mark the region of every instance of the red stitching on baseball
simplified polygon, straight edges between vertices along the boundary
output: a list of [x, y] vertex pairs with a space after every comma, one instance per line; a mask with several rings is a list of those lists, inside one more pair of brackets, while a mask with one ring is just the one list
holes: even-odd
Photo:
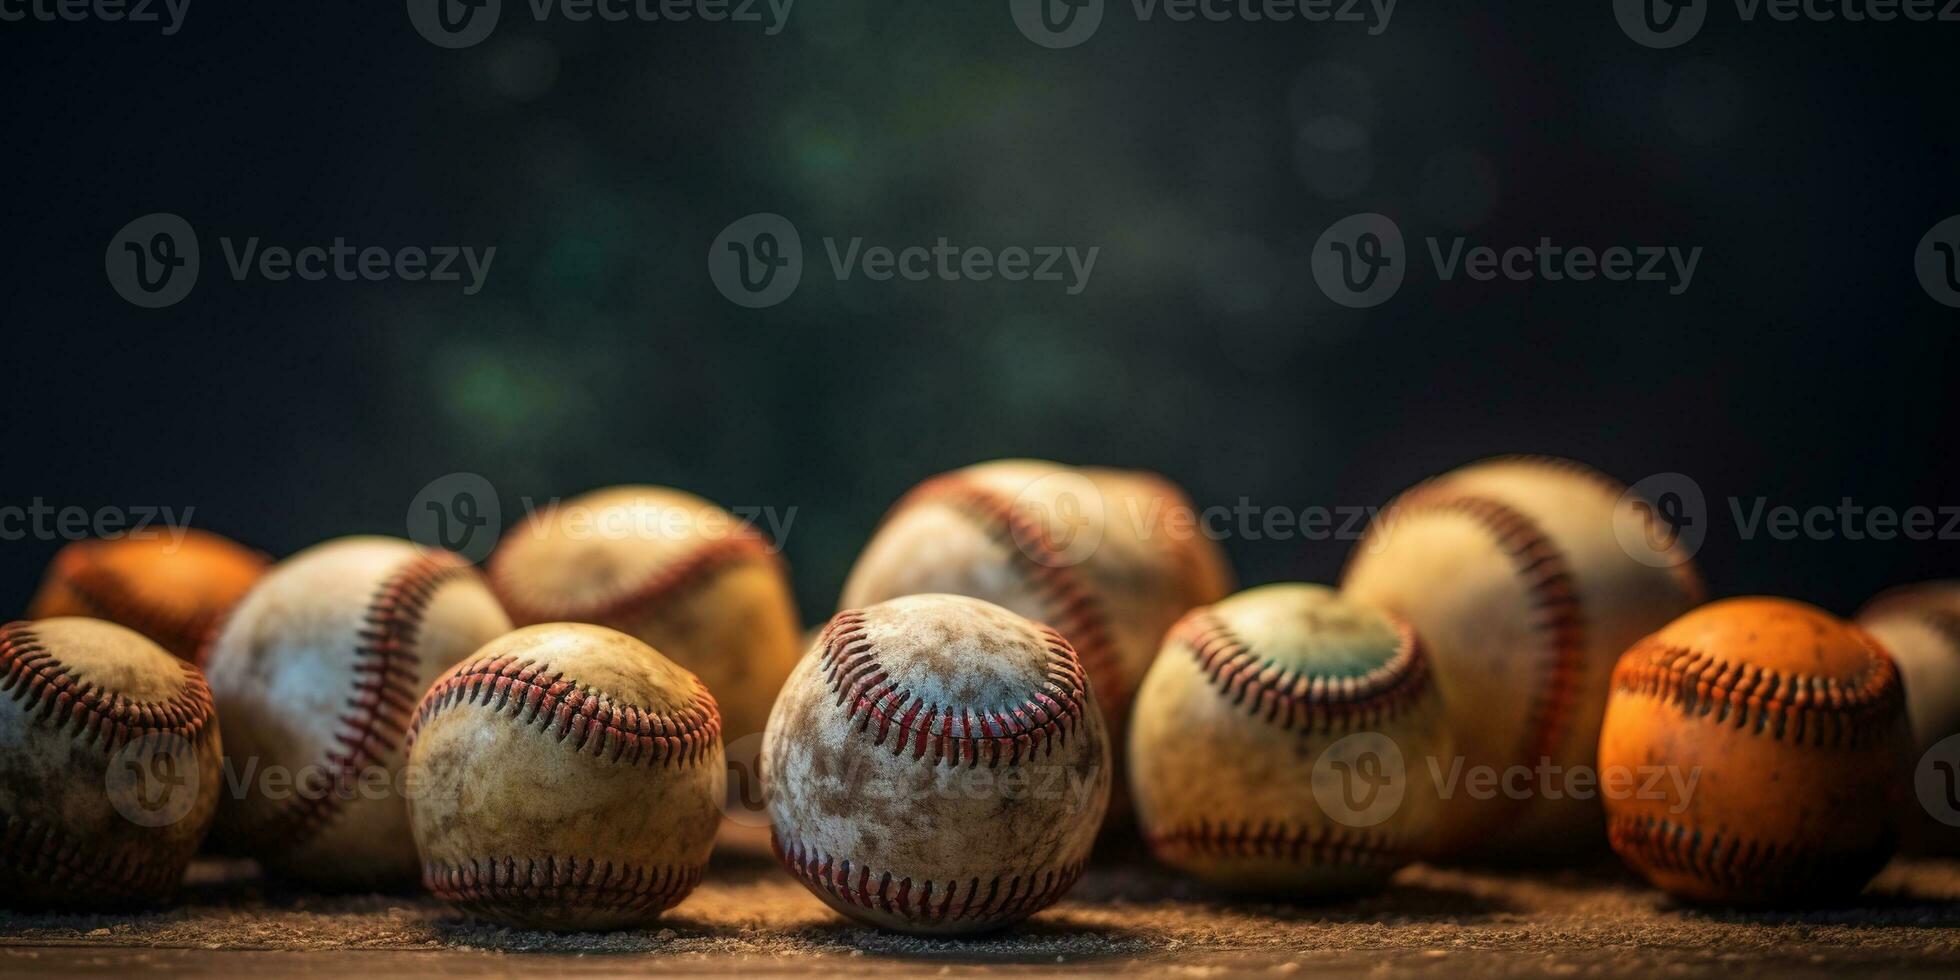
[[538, 903], [548, 903], [562, 908], [589, 909], [652, 915], [675, 906], [699, 884], [703, 870], [697, 866], [640, 866], [566, 856], [476, 858], [462, 864], [424, 863], [423, 875], [424, 887], [439, 898], [470, 911], [492, 913], [511, 906], [529, 915]]
[[[1544, 683], [1534, 692], [1523, 747], [1527, 761], [1555, 756], [1572, 723], [1584, 667], [1584, 616], [1571, 572], [1562, 553], [1537, 524], [1518, 511], [1489, 498], [1456, 494], [1429, 481], [1407, 492], [1366, 536], [1369, 540], [1396, 519], [1411, 513], [1434, 512], [1463, 515], [1483, 527], [1510, 559], [1528, 592], [1534, 632], [1543, 640]], [[1366, 539], [1352, 554], [1362, 555], [1370, 544]]]
[[[954, 473], [935, 477], [922, 483], [892, 508], [894, 515], [922, 501], [939, 500], [965, 514], [998, 543], [1008, 546], [1047, 612], [1046, 621], [1066, 637], [1093, 678], [1106, 710], [1122, 712], [1131, 700], [1106, 614], [1098, 597], [1081, 582], [1066, 562], [1065, 549], [1055, 543], [1045, 527], [1002, 495]], [[1031, 548], [1040, 558], [1028, 553]]]
[[749, 526], [741, 525], [726, 537], [711, 541], [659, 567], [642, 583], [615, 596], [584, 603], [568, 601], [537, 601], [515, 582], [510, 548], [499, 549], [491, 558], [488, 576], [495, 592], [518, 626], [561, 621], [605, 623], [628, 616], [645, 604], [665, 600], [695, 587], [720, 569], [749, 559], [762, 560], [781, 565], [781, 556], [766, 538]]
[[482, 706], [544, 733], [556, 728], [556, 740], [577, 753], [637, 766], [692, 765], [702, 760], [719, 742], [722, 720], [715, 700], [699, 679], [693, 679], [694, 698], [678, 712], [660, 712], [616, 700], [528, 658], [501, 656], [475, 661], [440, 680], [424, 698], [406, 736], [411, 749], [418, 730], [438, 714], [463, 703]]
[[1806, 884], [1819, 880], [1867, 881], [1890, 856], [1895, 845], [1889, 837], [1851, 856], [1790, 844], [1740, 838], [1702, 831], [1655, 815], [1620, 815], [1609, 822], [1608, 832], [1613, 849], [1644, 868], [1696, 876], [1726, 886], [1773, 893], [1788, 884]]
[[[1609, 475], [1578, 462], [1560, 457], [1538, 454], [1510, 454], [1493, 458], [1485, 463], [1507, 463], [1537, 466], [1575, 476], [1595, 486], [1617, 503], [1629, 491], [1627, 486]], [[1667, 568], [1685, 594], [1689, 606], [1698, 606], [1706, 602], [1706, 586], [1690, 556], [1681, 552], [1678, 540], [1671, 527], [1666, 529], [1672, 539], [1666, 551], [1673, 558]], [[1661, 529], [1652, 507], [1640, 507], [1638, 512], [1651, 531]], [[1647, 540], [1653, 540], [1651, 533]]]
[[772, 832], [772, 847], [783, 866], [808, 887], [850, 905], [929, 923], [953, 922], [968, 919], [1014, 918], [1032, 914], [1054, 903], [1075, 884], [1084, 868], [1080, 861], [1044, 872], [997, 876], [984, 882], [977, 876], [966, 880], [916, 881], [910, 877], [854, 865], [848, 859], [838, 860], [796, 841], [785, 845], [779, 834]]
[[407, 724], [422, 693], [419, 686], [419, 656], [415, 651], [423, 618], [440, 589], [453, 582], [478, 576], [474, 568], [458, 555], [431, 550], [408, 562], [382, 583], [368, 605], [353, 657], [354, 688], [339, 719], [341, 724], [321, 768], [304, 769], [306, 786], [296, 789], [274, 813], [240, 830], [240, 835], [260, 846], [292, 847], [319, 832], [337, 814], [356, 788], [337, 777], [356, 776], [404, 743]]
[[1205, 608], [1186, 614], [1169, 634], [1189, 652], [1215, 689], [1234, 705], [1284, 730], [1322, 733], [1375, 726], [1391, 720], [1423, 696], [1429, 673], [1428, 659], [1413, 632], [1399, 620], [1390, 619], [1401, 641], [1392, 658], [1365, 674], [1351, 677], [1333, 677], [1282, 668], [1271, 659], [1258, 657], [1219, 616]]
[[1269, 859], [1324, 866], [1398, 868], [1415, 857], [1415, 852], [1386, 835], [1332, 826], [1303, 825], [1274, 821], [1217, 823], [1201, 820], [1195, 824], [1180, 825], [1151, 835], [1148, 842], [1152, 852], [1161, 862], [1176, 863], [1182, 858]]
[[142, 861], [143, 856], [162, 857], [155, 849], [131, 849], [106, 852], [98, 845], [87, 846], [63, 837], [56, 828], [45, 823], [0, 813], [0, 856], [9, 872], [32, 878], [58, 888], [111, 898], [135, 895], [144, 898], [162, 896], [178, 883], [177, 870], [167, 861]]
[[837, 704], [846, 708], [846, 723], [861, 732], [874, 730], [872, 745], [878, 748], [890, 743], [893, 756], [909, 753], [914, 760], [928, 759], [931, 765], [965, 766], [1014, 764], [1051, 753], [1073, 733], [1083, 714], [1089, 684], [1075, 651], [1057, 630], [1037, 624], [1048, 653], [1045, 686], [1018, 705], [982, 709], [933, 703], [897, 686], [877, 660], [862, 611], [848, 610], [834, 617], [818, 642], [823, 646], [820, 662]]
[[1614, 690], [1651, 698], [1679, 711], [1685, 717], [1698, 718], [1789, 743], [1836, 747], [1862, 747], [1883, 739], [1900, 717], [1904, 695], [1895, 664], [1872, 641], [1855, 632], [1872, 656], [1861, 673], [1848, 683], [1832, 678], [1778, 672], [1753, 665], [1734, 662], [1700, 650], [1670, 645], [1649, 636], [1624, 655], [1613, 674]]
[[77, 680], [71, 669], [43, 645], [30, 622], [14, 622], [0, 628], [0, 693], [9, 694], [25, 714], [89, 746], [113, 753], [137, 738], [155, 735], [172, 735], [196, 742], [216, 713], [204, 676], [188, 664], [178, 661], [183, 688], [166, 701], [140, 702], [104, 690], [98, 685]]

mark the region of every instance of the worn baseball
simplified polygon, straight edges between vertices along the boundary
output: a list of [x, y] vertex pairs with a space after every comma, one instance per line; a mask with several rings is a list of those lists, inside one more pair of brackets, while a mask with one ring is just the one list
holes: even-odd
[[[1342, 580], [1343, 594], [1397, 615], [1411, 625], [1429, 652], [1462, 766], [1446, 766], [1446, 800], [1438, 852], [1450, 858], [1539, 862], [1595, 847], [1602, 838], [1602, 811], [1582, 772], [1593, 762], [1613, 664], [1629, 645], [1696, 605], [1702, 593], [1699, 577], [1658, 516], [1616, 481], [1574, 462], [1540, 457], [1511, 457], [1478, 463], [1423, 483], [1385, 507], [1353, 552]], [[1465, 780], [1496, 779], [1505, 792], [1474, 794]], [[1636, 555], [1621, 543], [1626, 538], [1656, 543]], [[1648, 534], [1622, 534], [1628, 522], [1648, 529]]]
[[[1863, 631], [1803, 602], [1761, 597], [1724, 600], [1695, 610], [1633, 646], [1618, 662], [1600, 741], [1599, 766], [1603, 783], [1625, 771], [1620, 792], [1605, 792], [1612, 848], [1653, 884], [1686, 901], [1743, 905], [1806, 904], [1850, 898], [1884, 866], [1895, 849], [1902, 814], [1910, 804], [1910, 745], [1899, 673], [1889, 656]], [[1658, 770], [1667, 778], [1642, 778]]]
[[504, 538], [488, 567], [492, 585], [518, 625], [552, 622], [584, 622], [619, 630], [648, 644], [700, 678], [715, 694], [724, 717], [724, 737], [731, 742], [763, 731], [773, 699], [798, 658], [801, 627], [785, 568], [773, 545], [752, 526], [710, 502], [680, 491], [652, 486], [626, 486], [595, 491], [545, 508]]
[[1922, 753], [1946, 737], [1960, 733], [1960, 581], [1937, 581], [1902, 587], [1880, 594], [1855, 615], [1855, 622], [1877, 639], [1893, 658], [1903, 678], [1907, 702], [1907, 712], [1916, 745]]
[[221, 847], [255, 856], [270, 870], [299, 881], [330, 887], [369, 887], [413, 880], [419, 866], [410, 833], [401, 776], [406, 731], [417, 702], [439, 674], [512, 626], [474, 567], [458, 555], [389, 538], [353, 536], [314, 546], [276, 565], [232, 612], [207, 653], [206, 668], [224, 726], [227, 765], [238, 795], [226, 797], [213, 836]]
[[607, 628], [578, 624], [549, 624], [524, 628], [493, 641], [441, 676], [421, 702], [409, 732], [410, 816], [427, 890], [475, 915], [517, 927], [568, 930], [613, 929], [645, 924], [683, 899], [698, 884], [714, 845], [724, 787], [720, 719], [715, 700], [698, 679], [637, 639]]
[[1894, 657], [1905, 690], [1907, 715], [1914, 742], [1922, 798], [1934, 801], [1913, 812], [1907, 822], [1904, 846], [1914, 852], [1948, 854], [1960, 852], [1960, 808], [1960, 738], [1960, 670], [1960, 581], [1936, 581], [1894, 588], [1871, 600], [1853, 620], [1870, 634]]
[[113, 621], [144, 634], [181, 659], [194, 661], [216, 623], [264, 573], [269, 561], [264, 555], [217, 535], [192, 529], [181, 529], [147, 535], [73, 542], [57, 554], [27, 612], [30, 619], [77, 616]]
[[[1146, 471], [1084, 466], [1080, 472], [1094, 482], [1112, 513], [1111, 533], [1119, 533], [1135, 564], [1153, 572], [1136, 584], [1146, 590], [1142, 608], [1188, 610], [1220, 599], [1231, 593], [1236, 579], [1220, 544], [1206, 532], [1197, 509], [1184, 490], [1161, 475]], [[1140, 675], [1147, 671], [1155, 652], [1146, 652]], [[1182, 612], [1171, 616], [1173, 624]]]
[[1053, 904], [1076, 882], [1102, 821], [1110, 791], [1110, 747], [1097, 703], [1076, 652], [1058, 632], [985, 601], [951, 595], [919, 595], [839, 613], [800, 663], [776, 703], [764, 742], [762, 764], [777, 853], [785, 867], [818, 897], [845, 916], [876, 926], [919, 934], [967, 933], [1004, 927]]
[[1299, 583], [1254, 588], [1188, 614], [1174, 627], [1138, 693], [1129, 744], [1129, 770], [1140, 828], [1158, 860], [1225, 889], [1299, 897], [1338, 895], [1379, 887], [1395, 870], [1423, 855], [1441, 806], [1426, 762], [1450, 755], [1442, 708], [1422, 647], [1410, 629], [1386, 614], [1342, 599], [1332, 589]]
[[221, 788], [219, 724], [207, 685], [199, 671], [128, 628], [88, 618], [56, 618], [0, 626], [0, 904], [20, 908], [106, 908], [154, 902], [174, 893], [210, 825]]
[[1123, 731], [1131, 698], [1170, 626], [1189, 608], [1222, 598], [1232, 588], [1229, 570], [1217, 544], [1192, 526], [1190, 503], [1177, 488], [1154, 474], [1068, 466], [1037, 460], [1004, 460], [980, 464], [929, 479], [911, 491], [892, 509], [851, 570], [840, 599], [844, 608], [859, 608], [906, 594], [949, 593], [984, 599], [1059, 630], [1079, 652], [1113, 732]]

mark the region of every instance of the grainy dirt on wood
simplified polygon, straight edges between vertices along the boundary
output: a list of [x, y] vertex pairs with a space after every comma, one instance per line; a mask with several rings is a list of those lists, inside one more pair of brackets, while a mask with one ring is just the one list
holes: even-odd
[[1770, 964], [1825, 975], [1840, 965], [1887, 972], [1960, 971], [1960, 861], [1921, 861], [1896, 863], [1854, 906], [1792, 913], [1748, 913], [1680, 908], [1609, 864], [1580, 871], [1505, 873], [1421, 867], [1406, 869], [1383, 894], [1320, 906], [1233, 901], [1134, 862], [1097, 869], [1063, 903], [1010, 931], [966, 940], [919, 939], [860, 928], [839, 919], [765, 859], [725, 855], [702, 887], [654, 929], [606, 934], [559, 934], [514, 930], [483, 924], [414, 894], [320, 896], [262, 882], [248, 863], [200, 862], [177, 908], [134, 915], [0, 914], [0, 947], [150, 947], [236, 951], [473, 951], [488, 953], [643, 954], [703, 968], [736, 961], [751, 969], [900, 961], [912, 965], [1012, 964], [1111, 969], [1129, 965], [1173, 968], [1210, 962], [1267, 970], [1387, 967], [1400, 974], [1464, 968], [1489, 976], [1525, 967], [1529, 972], [1596, 973], [1629, 969], [1718, 974], [1739, 964]]

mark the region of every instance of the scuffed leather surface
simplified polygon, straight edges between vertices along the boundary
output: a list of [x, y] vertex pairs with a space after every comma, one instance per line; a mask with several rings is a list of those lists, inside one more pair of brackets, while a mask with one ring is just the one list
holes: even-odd
[[[210, 652], [207, 667], [227, 736], [227, 763], [242, 792], [225, 800], [213, 835], [220, 846], [248, 850], [276, 873], [324, 887], [360, 887], [413, 880], [418, 868], [404, 801], [394, 789], [377, 796], [358, 792], [332, 805], [329, 821], [315, 833], [264, 839], [258, 828], [276, 826], [292, 799], [274, 799], [260, 779], [270, 766], [296, 774], [345, 752], [338, 738], [348, 719], [370, 709], [354, 704], [362, 663], [359, 653], [377, 591], [424, 551], [403, 540], [357, 536], [328, 542], [301, 552], [276, 566], [232, 613]], [[473, 573], [442, 584], [425, 611], [413, 647], [412, 693], [399, 712], [405, 726], [415, 698], [444, 670], [512, 626], [486, 585]], [[392, 733], [375, 742], [376, 763], [397, 787], [404, 746]]]
[[[1228, 682], [1206, 672], [1188, 638], [1174, 630], [1139, 691], [1130, 739], [1130, 774], [1139, 823], [1147, 841], [1173, 840], [1189, 846], [1157, 846], [1158, 855], [1183, 871], [1230, 890], [1304, 898], [1378, 888], [1394, 870], [1424, 853], [1434, 832], [1441, 804], [1426, 762], [1453, 754], [1432, 673], [1414, 694], [1395, 696], [1393, 710], [1347, 722], [1336, 707], [1311, 707], [1300, 713], [1257, 711], [1262, 702], [1241, 677]], [[1283, 584], [1250, 589], [1204, 609], [1263, 665], [1255, 676], [1274, 682], [1298, 677], [1309, 686], [1292, 692], [1324, 691], [1393, 663], [1404, 639], [1387, 617], [1318, 586]], [[1376, 732], [1393, 740], [1402, 760], [1403, 801], [1384, 819], [1360, 827], [1335, 818], [1316, 799], [1314, 780], [1339, 774], [1315, 765], [1336, 742], [1359, 732]]]
[[[1657, 794], [1608, 795], [1606, 803], [1615, 851], [1656, 885], [1689, 900], [1747, 904], [1800, 904], [1849, 898], [1880, 870], [1892, 854], [1906, 810], [1914, 805], [1909, 792], [1910, 742], [1898, 680], [1887, 655], [1859, 630], [1808, 604], [1772, 598], [1741, 598], [1712, 603], [1683, 616], [1628, 651], [1617, 670], [1600, 740], [1599, 767], [1665, 767], [1699, 776], [1687, 793], [1671, 779], [1656, 784]], [[1684, 697], [1667, 696], [1636, 682], [1657, 658], [1689, 656], [1708, 666], [1677, 686]]]
[[[1344, 593], [1399, 615], [1412, 625], [1432, 652], [1452, 731], [1468, 766], [1512, 767], [1538, 764], [1522, 752], [1531, 701], [1545, 692], [1549, 678], [1540, 659], [1544, 644], [1533, 627], [1541, 613], [1517, 566], [1487, 529], [1465, 515], [1422, 510], [1420, 505], [1451, 498], [1491, 500], [1529, 520], [1562, 560], [1584, 632], [1571, 701], [1552, 763], [1567, 771], [1593, 762], [1612, 666], [1629, 645], [1700, 601], [1692, 566], [1656, 567], [1638, 562], [1623, 549], [1614, 527], [1621, 510], [1619, 492], [1606, 477], [1560, 461], [1501, 459], [1466, 466], [1420, 486], [1403, 498], [1418, 509], [1399, 511], [1392, 505], [1355, 549], [1341, 583]], [[1597, 847], [1602, 819], [1598, 801], [1534, 795], [1526, 801], [1478, 800], [1458, 793], [1443, 824], [1456, 835], [1443, 848], [1462, 857], [1532, 861]]]
[[[16, 906], [104, 907], [157, 900], [173, 891], [210, 826], [219, 798], [222, 745], [215, 711], [188, 679], [195, 671], [148, 639], [124, 627], [91, 619], [57, 618], [26, 624], [26, 630], [72, 683], [92, 689], [97, 698], [126, 701], [119, 726], [84, 726], [73, 719], [85, 708], [32, 697], [25, 674], [0, 675], [7, 689], [0, 693], [0, 829], [23, 848], [0, 864], [0, 903]], [[141, 766], [120, 788], [135, 795], [123, 801], [173, 819], [153, 827], [126, 817], [111, 800], [111, 767]], [[188, 737], [159, 737], [174, 721], [146, 707], [176, 702], [186, 707], [196, 729]]]
[[[883, 927], [919, 932], [959, 932], [998, 928], [1038, 908], [981, 909], [995, 882], [1067, 882], [1086, 858], [1105, 812], [1110, 789], [1110, 746], [1094, 694], [1083, 685], [1080, 711], [1061, 738], [1051, 738], [1023, 761], [961, 761], [955, 752], [939, 758], [889, 729], [879, 745], [880, 724], [856, 703], [842, 703], [824, 667], [825, 636], [801, 661], [777, 702], [764, 744], [763, 771], [779, 851], [816, 855], [849, 880], [849, 891], [904, 881], [914, 898], [932, 887], [976, 906], [975, 913], [932, 919], [868, 901], [844, 901], [825, 888], [811, 890], [845, 915]], [[861, 611], [868, 648], [891, 681], [911, 698], [953, 713], [1020, 710], [1022, 720], [1037, 724], [1043, 716], [1024, 707], [1040, 692], [1056, 696], [1054, 655], [1038, 627], [1006, 609], [974, 599], [946, 594], [898, 598]]]
[[716, 695], [723, 713], [725, 740], [761, 733], [771, 704], [798, 657], [800, 620], [782, 564], [758, 555], [714, 564], [669, 595], [634, 597], [665, 572], [737, 532], [738, 518], [699, 496], [657, 486], [622, 486], [595, 491], [568, 500], [509, 534], [492, 563], [492, 580], [519, 622], [576, 621], [611, 627], [640, 639], [701, 678]]
[[[571, 861], [610, 869], [610, 881], [633, 883], [616, 889], [539, 888], [523, 894], [508, 890], [466, 907], [479, 914], [517, 926], [563, 929], [615, 928], [645, 923], [685, 895], [711, 856], [726, 776], [714, 699], [690, 674], [647, 645], [614, 630], [581, 624], [548, 624], [521, 629], [485, 646], [441, 678], [418, 712], [409, 764], [417, 786], [409, 804], [415, 837], [425, 869], [495, 866], [521, 869]], [[562, 692], [562, 704], [593, 698], [667, 722], [649, 725], [677, 737], [698, 732], [707, 744], [702, 751], [656, 757], [656, 748], [625, 752], [622, 739], [580, 728], [575, 710], [553, 713], [534, 708], [538, 693], [480, 684], [477, 695], [439, 701], [447, 680], [502, 657], [535, 667], [539, 685]], [[649, 900], [636, 904], [630, 894], [637, 888]]]
[[[1098, 663], [1087, 636], [1069, 637], [1083, 654], [1113, 729], [1122, 731], [1130, 701], [1170, 625], [1189, 608], [1224, 597], [1231, 579], [1218, 544], [1201, 535], [1177, 534], [1164, 525], [1173, 509], [1190, 506], [1177, 489], [1154, 475], [1104, 469], [1077, 469], [1039, 460], [1001, 460], [968, 467], [949, 475], [984, 489], [1041, 521], [1052, 536], [1065, 543], [1087, 534], [1097, 542], [1093, 548], [1065, 552], [1071, 560], [1063, 566], [1093, 600], [1107, 629], [1112, 664]], [[1029, 575], [1030, 558], [1011, 540], [946, 500], [927, 496], [893, 512], [858, 557], [839, 600], [842, 608], [859, 608], [903, 595], [943, 592], [985, 599], [1034, 620], [1066, 629], [1062, 616]]]

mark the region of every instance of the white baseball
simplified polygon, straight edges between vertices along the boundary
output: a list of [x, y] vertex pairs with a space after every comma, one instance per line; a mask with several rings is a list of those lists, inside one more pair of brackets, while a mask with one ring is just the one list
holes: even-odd
[[772, 702], [799, 655], [799, 620], [785, 567], [773, 545], [753, 528], [719, 506], [692, 494], [658, 486], [622, 486], [593, 491], [543, 510], [504, 538], [488, 567], [492, 585], [517, 623], [582, 622], [613, 628], [639, 639], [701, 678], [716, 695], [724, 714], [726, 736], [730, 741], [762, 732]]
[[[1613, 665], [1631, 644], [1696, 605], [1702, 592], [1693, 564], [1663, 534], [1651, 509], [1627, 497], [1623, 485], [1575, 462], [1543, 457], [1505, 457], [1466, 466], [1412, 488], [1382, 511], [1351, 556], [1340, 588], [1349, 597], [1392, 613], [1410, 623], [1428, 649], [1466, 775], [1536, 788], [1593, 766]], [[1446, 803], [1439, 849], [1449, 856], [1536, 862], [1597, 847], [1604, 841], [1604, 815], [1597, 796], [1562, 791], [1519, 795], [1455, 793]], [[1629, 525], [1648, 530], [1634, 537], [1663, 543], [1630, 553], [1620, 535]]]
[[462, 557], [389, 538], [355, 537], [319, 544], [276, 565], [232, 612], [209, 652], [206, 665], [225, 731], [226, 763], [241, 795], [225, 799], [213, 835], [221, 846], [255, 856], [276, 873], [321, 886], [364, 887], [414, 880], [418, 865], [399, 778], [407, 726], [417, 702], [439, 673], [512, 627], [476, 570]]
[[775, 705], [764, 742], [762, 765], [778, 855], [792, 874], [837, 911], [868, 924], [914, 933], [958, 933], [1000, 928], [1047, 907], [1075, 884], [1109, 803], [1110, 749], [1100, 713], [1076, 653], [1058, 633], [987, 602], [959, 596], [922, 594], [840, 613], [798, 666]]
[[1876, 597], [1857, 613], [1855, 622], [1880, 641], [1896, 662], [1904, 681], [1908, 713], [1916, 746], [1922, 753], [1942, 739], [1960, 732], [1960, 581], [1935, 581], [1897, 588]]
[[1039, 460], [999, 460], [968, 467], [924, 481], [894, 507], [852, 568], [840, 600], [844, 608], [859, 608], [902, 595], [944, 593], [978, 597], [1058, 629], [1079, 652], [1113, 731], [1123, 731], [1131, 698], [1170, 625], [1189, 608], [1224, 597], [1230, 586], [1230, 573], [1218, 545], [1187, 522], [1193, 511], [1181, 491], [1159, 477], [1145, 473], [1067, 466]]

